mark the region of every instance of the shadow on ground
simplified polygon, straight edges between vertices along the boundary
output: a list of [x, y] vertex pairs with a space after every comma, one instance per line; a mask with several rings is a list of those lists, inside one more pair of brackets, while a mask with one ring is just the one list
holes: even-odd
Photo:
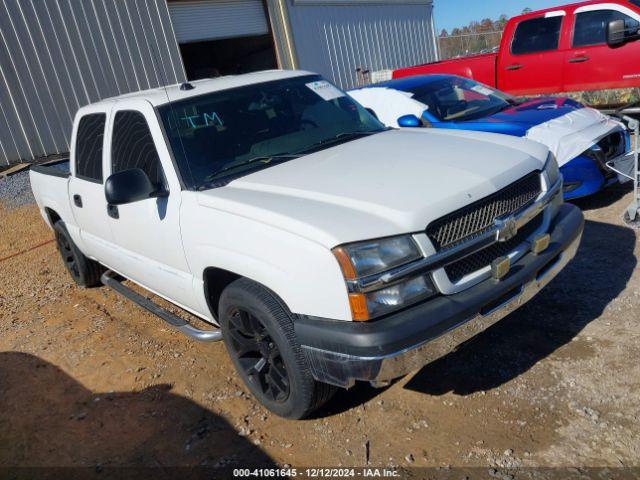
[[527, 304], [453, 352], [426, 366], [407, 383], [405, 388], [431, 395], [441, 395], [451, 391], [462, 396], [495, 388], [517, 377], [570, 341], [591, 322], [599, 317], [607, 305], [623, 291], [637, 264], [634, 252], [636, 237], [633, 229], [587, 220], [581, 246], [575, 258], [556, 279]]
[[[0, 473], [3, 467], [68, 466], [89, 467], [89, 471], [102, 474], [100, 478], [109, 477], [117, 468], [119, 479], [126, 475], [126, 468], [153, 468], [153, 478], [174, 476], [175, 468], [198, 466], [207, 473], [235, 467], [273, 467], [274, 463], [265, 453], [237, 433], [225, 420], [188, 399], [172, 393], [169, 385], [156, 385], [137, 392], [92, 393], [57, 367], [33, 355], [14, 352], [0, 352]], [[193, 469], [184, 469], [185, 477], [193, 477]], [[144, 477], [152, 476], [151, 471], [137, 471]], [[77, 476], [75, 471], [65, 471], [62, 476]]]
[[357, 382], [355, 386], [348, 390], [339, 388], [330, 400], [322, 407], [312, 414], [311, 419], [315, 419], [333, 416], [350, 410], [366, 403], [372, 400], [376, 397], [384, 392], [389, 387], [377, 388], [372, 387], [369, 383], [363, 382]]
[[624, 184], [616, 184], [589, 196], [573, 200], [569, 202], [574, 204], [584, 211], [590, 211], [605, 208], [617, 202], [628, 193], [633, 191], [633, 184], [629, 182]]

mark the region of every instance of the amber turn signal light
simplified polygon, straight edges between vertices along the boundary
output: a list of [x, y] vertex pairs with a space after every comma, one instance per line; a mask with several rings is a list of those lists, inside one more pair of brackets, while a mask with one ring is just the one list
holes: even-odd
[[[348, 296], [353, 321], [367, 321], [370, 319], [365, 295], [361, 293], [350, 293]], [[337, 247], [332, 250], [333, 253], [338, 262], [345, 280], [357, 280], [357, 275], [347, 251], [341, 247]]]
[[341, 247], [337, 247], [332, 250], [333, 253], [338, 262], [343, 274], [344, 278], [347, 280], [356, 280], [357, 276], [348, 254], [345, 249]]
[[369, 314], [367, 306], [366, 298], [363, 294], [359, 293], [350, 293], [349, 296], [349, 301], [352, 314], [353, 321], [369, 321]]

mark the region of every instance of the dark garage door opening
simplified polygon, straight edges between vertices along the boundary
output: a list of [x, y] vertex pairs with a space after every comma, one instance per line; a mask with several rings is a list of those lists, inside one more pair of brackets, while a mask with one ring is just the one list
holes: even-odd
[[277, 63], [271, 34], [187, 43], [179, 44], [188, 80], [193, 80], [223, 75], [238, 74], [268, 69], [277, 68]]

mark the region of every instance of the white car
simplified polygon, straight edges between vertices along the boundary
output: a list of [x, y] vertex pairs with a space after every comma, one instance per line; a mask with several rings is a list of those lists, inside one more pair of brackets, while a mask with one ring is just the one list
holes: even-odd
[[[360, 380], [380, 386], [435, 359], [529, 300], [565, 266], [576, 252], [584, 225], [581, 211], [562, 202], [562, 182], [556, 163], [544, 146], [525, 140], [484, 133], [388, 130], [355, 101], [316, 74], [300, 71], [272, 71], [200, 81], [125, 95], [80, 108], [75, 118], [70, 161], [31, 168], [31, 184], [44, 220], [54, 229], [60, 253], [75, 282], [86, 287], [105, 283], [156, 314], [192, 338], [208, 341], [223, 339], [239, 375], [262, 404], [282, 417], [302, 418], [327, 400], [336, 386], [348, 388]], [[121, 283], [124, 277], [212, 324], [212, 330], [199, 330]]]

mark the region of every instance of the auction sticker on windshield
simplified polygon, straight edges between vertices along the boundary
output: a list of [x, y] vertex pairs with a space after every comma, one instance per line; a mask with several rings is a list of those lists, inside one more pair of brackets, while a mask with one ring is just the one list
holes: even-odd
[[471, 88], [471, 90], [475, 91], [477, 93], [488, 96], [494, 94], [494, 91], [489, 88], [482, 85], [476, 85]]
[[313, 91], [322, 98], [327, 101], [333, 100], [333, 99], [345, 96], [345, 94], [327, 81], [323, 80], [307, 83], [306, 85], [309, 89]]

